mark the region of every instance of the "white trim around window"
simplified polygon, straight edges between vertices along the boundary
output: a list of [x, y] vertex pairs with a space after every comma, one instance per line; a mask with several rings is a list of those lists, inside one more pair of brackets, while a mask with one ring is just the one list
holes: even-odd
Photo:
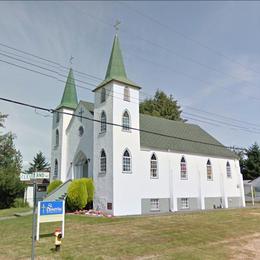
[[122, 161], [122, 172], [125, 173], [132, 173], [132, 159], [130, 151], [127, 149], [125, 149], [123, 154]]

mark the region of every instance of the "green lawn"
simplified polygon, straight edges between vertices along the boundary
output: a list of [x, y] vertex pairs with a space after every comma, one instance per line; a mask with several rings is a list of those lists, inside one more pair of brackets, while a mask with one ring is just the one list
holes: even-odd
[[27, 212], [31, 210], [30, 208], [11, 208], [7, 209], [4, 209], [0, 210], [0, 218], [3, 217], [15, 216], [13, 215], [16, 213], [20, 213]]
[[[63, 240], [61, 252], [55, 253], [51, 250], [54, 246], [54, 237], [48, 235], [59, 225], [56, 223], [46, 223], [42, 225], [41, 232], [43, 236], [37, 244], [36, 251], [36, 255], [42, 259], [116, 259], [227, 259], [236, 259], [240, 255], [255, 256], [255, 252], [251, 250], [245, 253], [247, 243], [256, 239], [260, 239], [260, 208], [249, 208], [251, 209], [219, 210], [205, 212], [181, 214], [172, 214], [157, 216], [115, 218], [110, 219], [80, 216], [66, 216], [65, 233], [65, 237]], [[1, 233], [0, 246], [1, 250], [0, 259], [6, 259], [29, 258], [31, 247], [31, 216], [27, 216], [14, 219], [0, 221], [0, 235]]]

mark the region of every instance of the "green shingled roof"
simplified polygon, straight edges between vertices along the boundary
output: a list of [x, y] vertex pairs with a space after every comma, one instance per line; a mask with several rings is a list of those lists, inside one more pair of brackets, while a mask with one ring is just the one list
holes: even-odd
[[78, 104], [77, 94], [76, 89], [74, 77], [72, 68], [71, 67], [67, 78], [67, 79], [63, 95], [60, 105], [56, 108], [58, 109], [63, 107], [72, 109], [76, 109], [76, 108]]
[[[140, 131], [140, 143], [141, 147], [157, 150], [162, 150], [166, 151], [170, 150], [173, 152], [178, 152], [182, 153], [195, 154], [207, 156], [213, 156], [217, 157], [237, 159], [236, 154], [227, 149], [223, 145], [210, 135], [197, 125], [170, 120], [165, 119], [142, 114], [140, 114], [140, 129], [151, 132], [160, 133], [161, 135], [153, 134]], [[93, 103], [83, 102], [86, 108], [93, 113], [94, 107]], [[167, 137], [162, 135], [168, 135], [178, 137], [178, 138]], [[185, 139], [197, 141], [196, 142], [188, 141]]]
[[[184, 153], [196, 154], [209, 156], [213, 156], [227, 158], [237, 158], [236, 154], [235, 154], [228, 149], [223, 146], [223, 145], [197, 125], [174, 121], [142, 114], [140, 114], [140, 129], [157, 133], [160, 133], [161, 135], [162, 136], [143, 132], [140, 132], [140, 143], [141, 147], [144, 147], [162, 150], [169, 150]], [[168, 135], [177, 137], [178, 138], [167, 137], [162, 135]], [[188, 141], [185, 139], [197, 141], [196, 142]]]
[[99, 88], [113, 80], [124, 83], [130, 85], [134, 87], [141, 88], [133, 82], [128, 79], [127, 76], [124, 64], [121, 50], [118, 36], [116, 35], [115, 35], [112, 49], [109, 62], [106, 73], [105, 80], [99, 85], [97, 87], [94, 91]]

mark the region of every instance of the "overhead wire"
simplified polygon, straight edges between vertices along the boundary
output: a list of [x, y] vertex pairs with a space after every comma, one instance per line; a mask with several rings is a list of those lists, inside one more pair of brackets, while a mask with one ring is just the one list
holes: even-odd
[[[133, 127], [129, 127], [129, 130], [132, 130], [141, 132], [169, 138], [176, 139], [183, 141], [195, 143], [212, 146], [230, 149], [234, 149], [243, 151], [246, 149], [245, 148], [233, 146], [227, 146], [220, 144], [213, 143], [185, 138], [172, 135], [164, 134], [156, 132], [138, 128]], [[0, 100], [18, 105], [28, 107], [34, 109], [45, 111], [51, 113], [57, 112], [56, 113], [68, 115], [74, 117], [83, 118], [90, 121], [98, 123], [101, 123], [101, 121], [102, 120], [92, 118], [63, 111], [61, 111], [57, 109], [53, 109], [35, 105], [15, 100], [6, 98], [0, 97]], [[119, 124], [106, 121], [106, 122], [102, 121], [103, 124], [104, 123], [110, 126], [114, 126], [122, 128], [124, 126], [121, 124]]]
[[[3, 62], [11, 65], [37, 73], [57, 80], [61, 82], [66, 83], [66, 81], [62, 80], [55, 76], [54, 76], [31, 69], [17, 64], [5, 61], [0, 59], [0, 62]], [[0, 53], [0, 55], [3, 55], [9, 57], [27, 64], [35, 66], [41, 69], [44, 69], [50, 72], [57, 73], [59, 76], [66, 77], [66, 75], [64, 75], [54, 70], [50, 69], [34, 64], [30, 62], [27, 62], [23, 60], [12, 57], [9, 55]], [[251, 132], [253, 131], [250, 129], [248, 129], [244, 127], [228, 123], [225, 123], [224, 125], [230, 125], [234, 127], [238, 128], [242, 130]], [[78, 84], [77, 83], [77, 87], [91, 91], [93, 90], [90, 88], [85, 87]], [[108, 93], [107, 96], [111, 96], [117, 98], [121, 100], [123, 98]], [[83, 81], [81, 82], [83, 82], [93, 86], [97, 86], [95, 84]], [[209, 120], [215, 122], [219, 123], [219, 121], [217, 120], [211, 119]], [[139, 101], [138, 103], [133, 101], [130, 102], [134, 103], [139, 104]], [[196, 121], [201, 122], [203, 121], [201, 119]], [[192, 116], [199, 116], [193, 114]], [[259, 133], [257, 132], [252, 132], [254, 133]], [[195, 120], [194, 118], [191, 120]], [[206, 119], [207, 118], [201, 118], [204, 119]], [[205, 120], [204, 120], [204, 124], [205, 122]], [[222, 124], [223, 125], [223, 121]]]

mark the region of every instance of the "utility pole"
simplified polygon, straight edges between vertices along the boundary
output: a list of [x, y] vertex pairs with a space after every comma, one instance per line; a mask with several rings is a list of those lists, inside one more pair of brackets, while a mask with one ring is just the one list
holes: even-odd
[[254, 190], [252, 184], [251, 187], [251, 192], [252, 202], [253, 207], [254, 205]]
[[35, 254], [35, 240], [36, 236], [35, 232], [36, 224], [36, 192], [37, 186], [36, 181], [35, 174], [34, 172], [33, 181], [33, 216], [32, 233], [32, 246], [31, 259], [34, 260]]

